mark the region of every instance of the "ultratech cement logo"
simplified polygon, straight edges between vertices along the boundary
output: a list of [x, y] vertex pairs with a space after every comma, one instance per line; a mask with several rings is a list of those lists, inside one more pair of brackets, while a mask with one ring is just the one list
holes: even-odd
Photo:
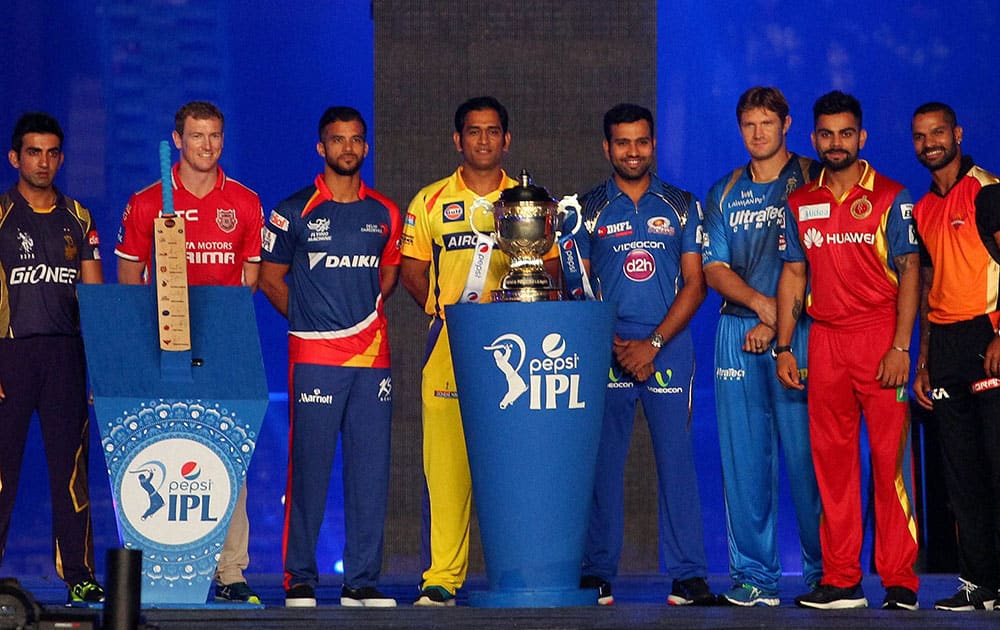
[[[523, 340], [518, 334], [508, 333], [499, 336], [483, 349], [491, 353], [497, 367], [506, 379], [506, 392], [499, 401], [499, 409], [506, 409], [513, 405], [523, 394], [528, 393], [528, 408], [532, 410], [551, 409], [581, 409], [586, 407], [586, 401], [580, 400], [580, 376], [578, 372], [579, 357], [577, 353], [568, 354], [565, 339], [558, 333], [551, 333], [545, 336], [541, 343], [540, 352], [528, 354]], [[527, 363], [528, 379], [526, 383], [521, 373]]]
[[716, 379], [724, 381], [741, 381], [745, 376], [745, 370], [734, 368], [726, 368], [718, 367], [716, 370]]
[[232, 489], [226, 467], [216, 452], [199, 442], [184, 438], [171, 438], [158, 441], [139, 451], [126, 466], [120, 482], [121, 512], [136, 532], [149, 539], [166, 545], [182, 545], [191, 543], [209, 534], [217, 527], [231, 500]]

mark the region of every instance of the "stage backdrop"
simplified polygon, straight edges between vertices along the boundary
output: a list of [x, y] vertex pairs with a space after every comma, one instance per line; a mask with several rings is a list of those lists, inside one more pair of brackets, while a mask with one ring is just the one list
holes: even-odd
[[[966, 132], [963, 149], [992, 171], [1000, 170], [1000, 145], [993, 141], [1000, 86], [993, 78], [1000, 56], [995, 40], [1000, 27], [992, 0], [974, 0], [954, 6], [927, 0], [847, 3], [831, 0], [792, 5], [771, 0], [711, 4], [700, 0], [650, 0], [634, 3], [528, 1], [506, 2], [322, 0], [243, 2], [220, 0], [10, 0], [0, 3], [0, 38], [8, 54], [0, 70], [5, 102], [0, 111], [0, 134], [7, 138], [20, 112], [48, 110], [64, 124], [66, 160], [56, 184], [94, 210], [100, 227], [106, 279], [114, 282], [114, 236], [127, 197], [157, 177], [156, 146], [173, 128], [172, 114], [186, 99], [215, 99], [227, 113], [224, 169], [259, 192], [266, 209], [309, 182], [322, 166], [315, 152], [317, 118], [329, 104], [353, 104], [368, 118], [372, 150], [362, 175], [403, 207], [420, 186], [451, 172], [459, 161], [450, 141], [454, 108], [465, 97], [492, 92], [510, 107], [513, 142], [507, 164], [512, 172], [526, 166], [555, 195], [583, 190], [609, 174], [600, 151], [602, 113], [617, 101], [633, 100], [656, 108], [659, 174], [702, 197], [712, 182], [746, 160], [733, 115], [737, 96], [752, 84], [780, 85], [793, 105], [789, 147], [810, 156], [811, 102], [834, 87], [856, 94], [864, 106], [869, 139], [862, 156], [920, 196], [929, 178], [913, 157], [908, 124], [914, 107], [930, 99], [952, 103]], [[402, 288], [390, 300], [396, 381], [392, 510], [387, 525], [385, 572], [418, 577], [420, 448], [417, 384], [426, 322]], [[285, 323], [259, 294], [255, 300], [272, 402], [249, 475], [252, 573], [278, 573], [287, 437]], [[712, 347], [719, 298], [711, 293], [693, 323], [698, 358], [693, 419], [710, 570], [716, 574], [727, 570], [725, 532], [712, 387]], [[47, 479], [40, 437], [34, 428], [26, 454], [18, 502], [0, 574], [52, 575]], [[628, 513], [623, 573], [655, 570], [655, 485], [644, 424], [638, 421], [626, 480]], [[91, 483], [98, 568], [102, 574], [104, 550], [117, 542], [106, 475], [94, 431]], [[333, 572], [342, 548], [340, 476], [334, 476], [319, 559], [322, 572]], [[787, 571], [799, 570], [793, 521], [783, 494], [781, 556]], [[6, 166], [0, 185], [12, 184], [17, 174]]]

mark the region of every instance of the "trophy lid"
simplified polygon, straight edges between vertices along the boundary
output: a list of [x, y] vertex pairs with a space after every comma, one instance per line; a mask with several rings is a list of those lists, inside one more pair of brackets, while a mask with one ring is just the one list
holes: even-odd
[[518, 178], [520, 183], [513, 187], [505, 189], [501, 194], [499, 202], [505, 204], [509, 203], [513, 204], [525, 202], [555, 202], [544, 187], [537, 186], [532, 183], [532, 178], [526, 169], [522, 169]]

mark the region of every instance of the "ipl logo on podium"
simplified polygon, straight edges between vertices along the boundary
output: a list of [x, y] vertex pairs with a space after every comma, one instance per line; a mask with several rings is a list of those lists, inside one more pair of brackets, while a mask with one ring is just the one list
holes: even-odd
[[[533, 410], [565, 408], [570, 409], [581, 409], [586, 407], [586, 401], [580, 399], [580, 375], [577, 371], [580, 355], [567, 353], [566, 340], [558, 333], [551, 333], [545, 336], [541, 344], [541, 354], [528, 357], [523, 337], [513, 333], [507, 333], [499, 336], [483, 349], [492, 353], [493, 360], [506, 379], [507, 390], [499, 403], [500, 410], [505, 410], [517, 401], [524, 393], [529, 392], [529, 409]], [[526, 361], [528, 365], [528, 382], [524, 380], [520, 373]]]

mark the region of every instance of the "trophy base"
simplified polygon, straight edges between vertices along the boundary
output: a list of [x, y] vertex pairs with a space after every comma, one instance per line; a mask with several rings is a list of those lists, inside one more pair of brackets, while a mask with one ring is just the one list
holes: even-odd
[[556, 301], [561, 299], [560, 290], [548, 287], [519, 287], [517, 288], [502, 288], [491, 291], [491, 298], [493, 302], [533, 302]]

